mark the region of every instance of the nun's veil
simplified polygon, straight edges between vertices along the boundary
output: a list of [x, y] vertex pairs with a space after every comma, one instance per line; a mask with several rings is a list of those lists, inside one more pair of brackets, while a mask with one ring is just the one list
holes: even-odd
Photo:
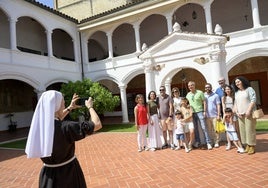
[[40, 98], [37, 104], [32, 120], [28, 137], [25, 151], [28, 158], [38, 158], [47, 157], [51, 156], [53, 146], [54, 130], [54, 124], [55, 112], [59, 110], [60, 108], [63, 97], [61, 93], [53, 90], [50, 90], [43, 93]]

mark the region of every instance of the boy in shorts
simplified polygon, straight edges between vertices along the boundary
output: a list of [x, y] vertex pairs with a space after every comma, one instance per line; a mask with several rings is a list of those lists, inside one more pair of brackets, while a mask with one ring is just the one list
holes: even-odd
[[178, 145], [175, 150], [179, 150], [181, 146], [184, 146], [185, 150], [186, 154], [187, 153], [190, 151], [187, 146], [186, 142], [185, 131], [185, 123], [182, 122], [183, 118], [183, 116], [181, 112], [180, 111], [176, 111], [175, 114], [176, 119], [176, 123], [175, 128], [176, 138], [178, 141]]

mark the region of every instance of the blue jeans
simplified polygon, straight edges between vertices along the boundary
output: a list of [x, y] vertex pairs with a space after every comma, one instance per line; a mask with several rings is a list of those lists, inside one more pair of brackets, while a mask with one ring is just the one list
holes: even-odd
[[199, 125], [201, 126], [202, 130], [203, 133], [207, 144], [210, 144], [211, 142], [208, 132], [206, 124], [204, 114], [203, 116], [203, 112], [196, 112], [198, 113], [193, 113], [194, 133], [195, 131], [195, 142], [201, 143], [200, 140], [199, 129]]

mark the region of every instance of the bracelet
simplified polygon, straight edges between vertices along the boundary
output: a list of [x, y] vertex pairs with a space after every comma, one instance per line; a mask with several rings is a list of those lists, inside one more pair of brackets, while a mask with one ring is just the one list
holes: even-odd
[[94, 107], [88, 107], [89, 110]]

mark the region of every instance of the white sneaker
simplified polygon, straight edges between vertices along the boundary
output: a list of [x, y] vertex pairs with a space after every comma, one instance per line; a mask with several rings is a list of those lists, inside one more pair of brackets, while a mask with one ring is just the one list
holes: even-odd
[[174, 149], [176, 150], [180, 150], [181, 149], [180, 146], [178, 146]]
[[187, 148], [185, 148], [185, 152], [188, 153], [191, 151]]
[[145, 151], [149, 151], [150, 148], [146, 146], [144, 149]]
[[207, 144], [207, 146], [208, 150], [212, 150], [212, 148], [211, 144]]
[[239, 148], [238, 151], [240, 154], [246, 153], [245, 152], [243, 148]]
[[155, 148], [151, 148], [150, 151], [155, 151], [156, 149]]
[[171, 150], [174, 150], [175, 148], [174, 144], [171, 144]]
[[229, 145], [226, 146], [226, 151], [230, 150], [231, 146]]
[[142, 152], [142, 148], [140, 147], [139, 146], [138, 152]]
[[217, 142], [214, 146], [215, 148], [219, 148], [219, 144]]

